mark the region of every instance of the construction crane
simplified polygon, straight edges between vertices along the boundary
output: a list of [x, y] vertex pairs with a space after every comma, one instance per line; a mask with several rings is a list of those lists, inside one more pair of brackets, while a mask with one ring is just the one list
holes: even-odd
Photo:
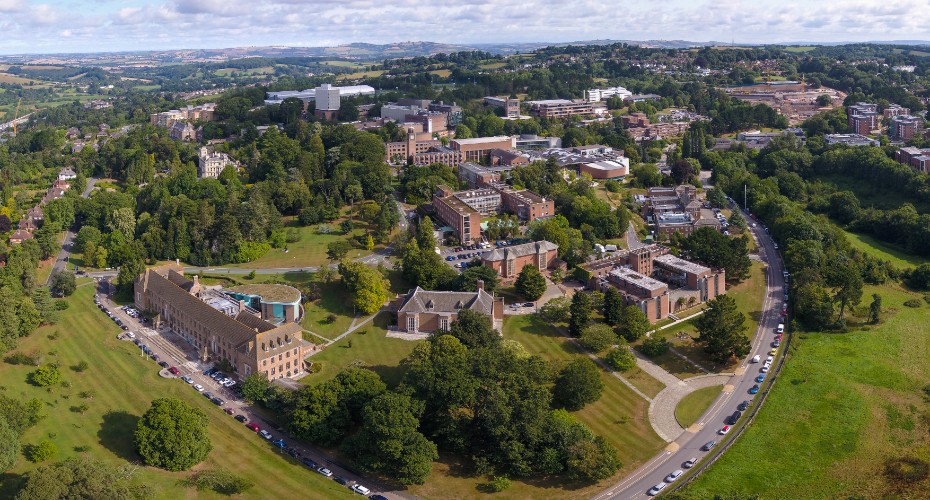
[[22, 98], [20, 98], [17, 105], [15, 112], [13, 116], [14, 117], [12, 122], [13, 128], [13, 135], [16, 136], [17, 134], [17, 120], [19, 116], [20, 106], [21, 106]]

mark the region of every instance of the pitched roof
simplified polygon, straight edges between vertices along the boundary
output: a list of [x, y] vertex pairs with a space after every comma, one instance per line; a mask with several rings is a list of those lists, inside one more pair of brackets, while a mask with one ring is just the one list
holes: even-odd
[[255, 329], [224, 314], [184, 290], [159, 272], [169, 273], [170, 268], [163, 267], [159, 268], [149, 269], [144, 273], [147, 290], [162, 297], [178, 308], [186, 311], [186, 315], [202, 325], [213, 333], [224, 337], [233, 345], [240, 345], [253, 338], [257, 333]]
[[491, 261], [508, 260], [558, 249], [558, 245], [549, 241], [543, 240], [542, 241], [532, 242], [524, 244], [507, 247], [497, 248], [481, 259], [484, 261]]
[[17, 240], [23, 241], [25, 240], [34, 238], [33, 234], [27, 231], [21, 230], [16, 230], [10, 237], [10, 241]]
[[475, 292], [429, 291], [416, 287], [407, 296], [403, 304], [399, 309], [399, 312], [412, 312], [416, 313], [433, 312], [456, 312], [462, 309], [472, 309], [487, 315], [493, 315], [494, 297], [482, 289]]

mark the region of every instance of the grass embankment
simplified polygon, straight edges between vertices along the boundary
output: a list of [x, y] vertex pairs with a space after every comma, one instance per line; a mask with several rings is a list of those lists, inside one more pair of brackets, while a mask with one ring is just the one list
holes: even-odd
[[844, 231], [845, 235], [851, 246], [867, 254], [879, 259], [889, 261], [894, 265], [900, 268], [916, 267], [917, 265], [928, 262], [928, 259], [908, 253], [896, 246], [892, 244], [885, 243], [873, 237], [866, 235]]
[[[564, 499], [587, 498], [629, 473], [660, 450], [665, 443], [653, 431], [647, 417], [648, 403], [604, 369], [601, 373], [605, 387], [602, 398], [574, 414], [578, 420], [586, 424], [594, 433], [606, 437], [617, 449], [624, 468], [614, 477], [589, 486], [568, 484], [547, 479], [529, 480], [513, 480], [513, 486], [503, 494], [505, 498]], [[503, 334], [504, 338], [519, 341], [531, 355], [536, 355], [560, 365], [586, 355], [573, 343], [554, 328], [534, 315], [506, 316]], [[427, 498], [469, 498], [479, 496], [478, 486], [488, 480], [483, 477], [470, 477], [470, 473], [461, 470], [462, 465], [443, 456], [434, 466], [433, 472], [425, 485], [412, 487], [410, 493]], [[645, 392], [654, 395], [663, 387], [662, 383], [635, 369], [623, 375]]]
[[678, 422], [683, 428], [687, 428], [695, 422], [705, 412], [721, 393], [722, 386], [711, 386], [697, 390], [686, 396], [679, 403], [675, 410], [675, 415]]
[[[930, 402], [923, 390], [930, 381], [930, 343], [926, 333], [927, 303], [919, 296], [894, 285], [867, 287], [857, 317], [849, 318], [850, 324], [864, 320], [872, 292], [883, 297], [884, 321], [876, 326], [864, 326], [849, 333], [802, 333], [794, 337], [787, 361], [764, 407], [751, 427], [727, 453], [686, 490], [690, 497], [705, 498], [718, 494], [763, 495], [768, 498], [925, 498], [930, 488], [930, 480], [924, 479], [909, 483], [887, 477], [886, 468], [892, 460], [908, 458], [930, 461]], [[904, 301], [919, 299], [919, 308], [904, 307]]]
[[[319, 498], [348, 498], [352, 495], [347, 490], [279, 453], [264, 441], [179, 380], [162, 379], [154, 362], [140, 355], [137, 347], [129, 342], [115, 339], [120, 330], [92, 303], [93, 285], [80, 286], [68, 301], [71, 307], [62, 313], [58, 324], [40, 328], [27, 338], [20, 339], [18, 351], [44, 353], [45, 363], [58, 362], [70, 387], [59, 386], [48, 390], [30, 385], [25, 380], [34, 367], [0, 364], [0, 382], [7, 396], [26, 399], [36, 397], [45, 402], [46, 417], [22, 436], [23, 444], [33, 444], [47, 438], [57, 446], [59, 460], [78, 455], [75, 447], [87, 446], [84, 453], [114, 467], [129, 461], [138, 463], [140, 459], [132, 449], [132, 436], [137, 421], [148, 408], [152, 400], [161, 397], [176, 397], [202, 409], [208, 415], [213, 449], [207, 460], [194, 469], [220, 467], [225, 468], [253, 481], [255, 485], [242, 498], [287, 498], [295, 495]], [[149, 467], [140, 467], [136, 473], [140, 480], [157, 489], [157, 498], [219, 498], [219, 495], [197, 492], [178, 484], [191, 473], [172, 473]], [[21, 457], [16, 467], [3, 476], [0, 498], [11, 498], [15, 493], [22, 475], [38, 467]], [[77, 373], [71, 367], [85, 360], [90, 366], [82, 373]], [[89, 409], [83, 414], [71, 408], [87, 403]], [[93, 390], [93, 398], [81, 398], [80, 393]]]

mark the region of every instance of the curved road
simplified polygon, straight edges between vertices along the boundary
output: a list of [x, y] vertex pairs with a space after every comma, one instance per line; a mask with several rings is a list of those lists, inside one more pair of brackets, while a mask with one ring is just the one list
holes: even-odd
[[[724, 419], [735, 411], [738, 404], [745, 400], [752, 400], [754, 396], [748, 393], [759, 373], [760, 364], [752, 364], [748, 361], [755, 355], [759, 355], [764, 359], [768, 355], [777, 325], [782, 321], [781, 310], [784, 299], [785, 284], [781, 259], [770, 236], [760, 227], [750, 229], [756, 238], [761, 259], [768, 264], [766, 275], [766, 288], [762, 311], [749, 356], [735, 369], [735, 374], [727, 382], [721, 395], [703, 415], [699, 420], [648, 462], [607, 490], [593, 497], [596, 500], [620, 500], [648, 498], [647, 491], [653, 486], [662, 482], [669, 473], [682, 468], [682, 463], [691, 458], [704, 459], [708, 453], [699, 449], [706, 443], [712, 440], [720, 442], [723, 437], [717, 433], [724, 424]], [[753, 221], [744, 211], [747, 221]]]

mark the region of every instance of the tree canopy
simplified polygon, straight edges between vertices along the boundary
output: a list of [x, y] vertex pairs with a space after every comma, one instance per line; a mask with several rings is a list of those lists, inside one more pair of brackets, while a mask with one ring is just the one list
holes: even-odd
[[202, 410], [176, 398], [161, 398], [153, 401], [151, 406], [141, 418], [134, 433], [134, 443], [137, 451], [147, 465], [173, 471], [186, 470], [206, 459], [213, 447], [207, 434], [208, 422], [207, 416]]

